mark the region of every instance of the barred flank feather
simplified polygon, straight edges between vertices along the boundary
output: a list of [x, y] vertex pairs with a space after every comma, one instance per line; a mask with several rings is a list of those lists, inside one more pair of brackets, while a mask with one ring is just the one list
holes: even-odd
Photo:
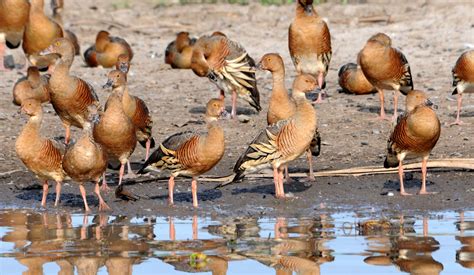
[[413, 84], [411, 70], [408, 61], [403, 53], [396, 49], [394, 49], [400, 56], [400, 57], [402, 64], [402, 75], [399, 82], [400, 86], [400, 92], [402, 92], [405, 96], [410, 90], [414, 90], [414, 86]]
[[311, 152], [313, 156], [319, 156], [321, 151], [321, 137], [319, 132], [317, 128], [315, 132], [315, 133], [310, 145]]

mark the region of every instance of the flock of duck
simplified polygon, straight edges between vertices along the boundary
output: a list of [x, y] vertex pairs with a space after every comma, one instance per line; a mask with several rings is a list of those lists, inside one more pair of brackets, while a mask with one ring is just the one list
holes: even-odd
[[[112, 36], [106, 31], [99, 31], [94, 45], [83, 52], [87, 66], [115, 67], [108, 75], [104, 88], [111, 88], [107, 102], [102, 106], [91, 84], [69, 72], [75, 57], [80, 51], [76, 35], [62, 27], [63, 0], [52, 0], [54, 19], [44, 14], [44, 0], [0, 0], [0, 33], [4, 33], [7, 47], [16, 48], [21, 44], [31, 66], [27, 71], [27, 76], [18, 80], [13, 89], [14, 104], [21, 106], [21, 110], [30, 117], [16, 141], [16, 152], [22, 161], [43, 183], [43, 195], [41, 203], [45, 207], [49, 179], [56, 182], [56, 206], [59, 202], [62, 182], [68, 179], [78, 182], [86, 211], [90, 210], [86, 199], [85, 182], [95, 181], [95, 194], [99, 197], [99, 210], [109, 209], [100, 192], [108, 189], [105, 174], [108, 161], [117, 160], [121, 163], [116, 194], [124, 192], [122, 183], [126, 163], [131, 173], [129, 160], [138, 142], [146, 148], [145, 162], [137, 173], [145, 173], [151, 170], [169, 170], [169, 203], [173, 204], [174, 179], [178, 176], [192, 177], [193, 206], [197, 207], [197, 177], [213, 168], [222, 159], [225, 148], [225, 137], [219, 119], [228, 117], [224, 102], [225, 95], [231, 94], [232, 102], [231, 118], [236, 118], [237, 98], [242, 98], [258, 111], [262, 110], [255, 73], [257, 69], [270, 71], [274, 80], [267, 116], [268, 126], [257, 134], [235, 165], [233, 183], [246, 175], [266, 167], [273, 168], [276, 198], [285, 198], [283, 180], [288, 179], [287, 168], [289, 163], [304, 154], [308, 157], [310, 179], [314, 178], [311, 157], [319, 155], [321, 143], [314, 103], [323, 102], [326, 76], [332, 55], [330, 33], [326, 23], [314, 9], [312, 0], [297, 0], [296, 15], [289, 29], [288, 41], [290, 53], [297, 73], [290, 96], [284, 84], [285, 70], [282, 57], [276, 53], [265, 54], [257, 64], [242, 46], [221, 32], [215, 32], [197, 39], [189, 37], [189, 33], [181, 31], [165, 50], [165, 62], [173, 68], [190, 69], [200, 77], [206, 77], [219, 88], [218, 96], [207, 103], [205, 117], [207, 133], [188, 131], [172, 135], [159, 144], [152, 154], [149, 149], [156, 147], [152, 132], [153, 120], [144, 101], [131, 94], [127, 86], [127, 75], [133, 55], [131, 47], [124, 39]], [[339, 82], [344, 91], [356, 94], [378, 92], [380, 99], [380, 119], [386, 119], [384, 108], [384, 90], [394, 90], [394, 126], [388, 141], [384, 167], [399, 167], [400, 191], [402, 195], [410, 195], [404, 190], [402, 161], [408, 156], [422, 157], [422, 185], [419, 194], [426, 194], [426, 171], [428, 156], [440, 137], [440, 122], [426, 93], [414, 89], [409, 63], [401, 51], [393, 48], [391, 38], [383, 33], [378, 33], [369, 38], [358, 56], [358, 65], [351, 63], [342, 66], [339, 72]], [[453, 69], [453, 94], [458, 94], [458, 110], [455, 124], [462, 124], [459, 115], [463, 92], [474, 92], [474, 50], [461, 54]], [[39, 134], [43, 117], [42, 104], [47, 102], [51, 103], [65, 129], [65, 142], [45, 138]], [[406, 96], [406, 112], [397, 117], [397, 106], [399, 92]], [[83, 128], [81, 137], [71, 143], [70, 127]], [[0, 59], [4, 49], [3, 43], [0, 47]], [[39, 74], [47, 70], [49, 74]]]

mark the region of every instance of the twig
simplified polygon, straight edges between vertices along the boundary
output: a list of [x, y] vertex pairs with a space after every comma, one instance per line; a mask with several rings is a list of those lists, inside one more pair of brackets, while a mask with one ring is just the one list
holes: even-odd
[[24, 170], [20, 169], [17, 169], [15, 170], [8, 171], [6, 172], [2, 172], [0, 173], [0, 177], [3, 176], [9, 175], [14, 173], [16, 172], [20, 172]]
[[392, 22], [391, 20], [391, 16], [387, 15], [376, 15], [378, 16], [374, 16], [358, 18], [358, 22], [361, 23], [375, 23], [384, 22], [387, 24]]

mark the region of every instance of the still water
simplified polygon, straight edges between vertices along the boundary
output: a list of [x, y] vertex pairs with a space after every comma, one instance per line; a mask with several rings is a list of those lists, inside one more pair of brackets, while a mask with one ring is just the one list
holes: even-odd
[[292, 219], [284, 218], [273, 219], [245, 217], [216, 220], [194, 217], [184, 220], [171, 217], [139, 217], [111, 216], [104, 214], [92, 215], [58, 214], [25, 210], [0, 210], [0, 274], [180, 274], [195, 273], [219, 275], [224, 274], [402, 274], [474, 274], [474, 212], [457, 212], [435, 213], [426, 216], [418, 215], [354, 213], [324, 214], [309, 218]]

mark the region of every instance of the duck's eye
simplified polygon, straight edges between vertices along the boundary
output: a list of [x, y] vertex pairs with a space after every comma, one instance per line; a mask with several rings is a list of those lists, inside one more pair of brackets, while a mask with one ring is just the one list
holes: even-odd
[[61, 44], [58, 40], [55, 44], [55, 46], [60, 46]]

